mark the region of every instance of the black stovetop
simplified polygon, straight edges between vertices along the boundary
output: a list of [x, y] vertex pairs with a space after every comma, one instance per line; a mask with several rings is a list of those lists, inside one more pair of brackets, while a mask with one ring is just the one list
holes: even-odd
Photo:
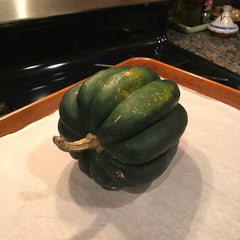
[[176, 46], [169, 41], [166, 35], [168, 4], [165, 2], [116, 8], [76, 14], [72, 14], [48, 18], [9, 23], [0, 25], [1, 46], [0, 71], [0, 114], [2, 115], [15, 110], [83, 79], [95, 72], [133, 57], [150, 57], [175, 66], [202, 76], [206, 76], [234, 88], [240, 89], [240, 76], [233, 73], [202, 58]]

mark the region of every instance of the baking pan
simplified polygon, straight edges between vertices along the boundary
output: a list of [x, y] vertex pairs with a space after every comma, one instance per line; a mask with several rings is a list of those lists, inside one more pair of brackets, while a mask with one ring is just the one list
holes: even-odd
[[[235, 108], [240, 109], [240, 91], [194, 74], [172, 66], [162, 62], [150, 58], [140, 57], [128, 59], [116, 65], [113, 67], [126, 65], [131, 66], [146, 66], [151, 68], [157, 72], [160, 77], [167, 79], [173, 80], [178, 84], [182, 86], [217, 100]], [[23, 128], [29, 124], [38, 120], [52, 113], [58, 109], [61, 99], [65, 92], [73, 86], [73, 85], [67, 87], [35, 102], [17, 110], [6, 115], [0, 118], [0, 137], [17, 131]]]

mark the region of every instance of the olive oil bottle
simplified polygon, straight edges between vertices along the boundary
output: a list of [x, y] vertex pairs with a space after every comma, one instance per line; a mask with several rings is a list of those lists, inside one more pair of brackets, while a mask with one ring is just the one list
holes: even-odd
[[175, 6], [175, 7], [174, 11], [171, 12], [169, 18], [173, 21], [187, 26], [192, 27], [202, 24], [202, 12], [203, 0], [178, 0]]

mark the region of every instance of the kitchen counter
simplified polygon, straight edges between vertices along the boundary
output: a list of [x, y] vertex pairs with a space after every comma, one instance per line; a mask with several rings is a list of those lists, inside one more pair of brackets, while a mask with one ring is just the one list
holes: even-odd
[[204, 58], [231, 71], [240, 75], [240, 32], [236, 33], [236, 34], [229, 38], [220, 38], [212, 35], [208, 30], [200, 32], [190, 34], [186, 34], [178, 32], [170, 28], [167, 33], [170, 41], [178, 46]]

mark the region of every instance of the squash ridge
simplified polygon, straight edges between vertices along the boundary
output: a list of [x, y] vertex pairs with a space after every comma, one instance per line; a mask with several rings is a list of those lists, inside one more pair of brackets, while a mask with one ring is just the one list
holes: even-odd
[[109, 77], [101, 87], [96, 95], [93, 99], [91, 103], [89, 119], [92, 119], [91, 124], [91, 129], [96, 133], [98, 129], [111, 113], [119, 104], [130, 96], [134, 92], [151, 82], [159, 79], [159, 76], [151, 69], [147, 67], [141, 66], [136, 66], [138, 67], [133, 67], [125, 71], [121, 71]]

